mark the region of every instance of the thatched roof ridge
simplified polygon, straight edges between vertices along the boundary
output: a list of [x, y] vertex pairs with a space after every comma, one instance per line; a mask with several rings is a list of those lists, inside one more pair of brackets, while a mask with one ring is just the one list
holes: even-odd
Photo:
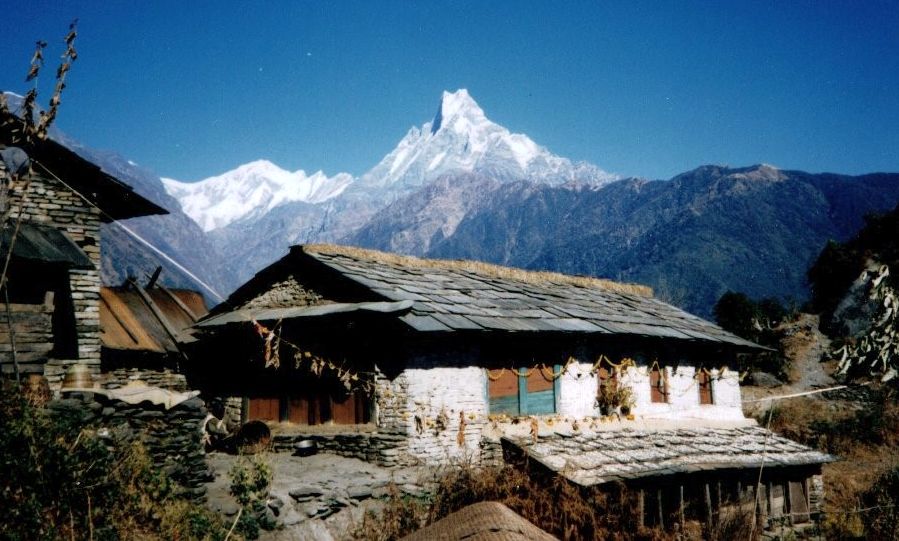
[[318, 253], [344, 256], [379, 263], [421, 269], [436, 269], [469, 272], [491, 278], [516, 281], [531, 284], [548, 283], [569, 285], [653, 298], [653, 288], [640, 284], [616, 282], [611, 280], [582, 276], [565, 275], [561, 273], [545, 271], [532, 271], [469, 260], [427, 259], [413, 256], [396, 254], [355, 247], [322, 243], [302, 245], [302, 250], [307, 253]]

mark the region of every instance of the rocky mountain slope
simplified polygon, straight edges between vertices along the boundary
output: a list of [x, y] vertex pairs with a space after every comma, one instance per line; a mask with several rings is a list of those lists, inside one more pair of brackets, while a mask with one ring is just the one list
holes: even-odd
[[[892, 207], [899, 199], [899, 175], [881, 174], [855, 177], [787, 171], [764, 165], [738, 169], [707, 165], [665, 181], [624, 180], [600, 187], [552, 186], [524, 182], [499, 184], [467, 177], [446, 180], [386, 208], [348, 239], [349, 243], [434, 257], [469, 258], [516, 266], [598, 276], [650, 284], [660, 297], [707, 317], [715, 301], [727, 290], [743, 291], [753, 298], [771, 296], [802, 301], [808, 297], [805, 271], [829, 239], [844, 240], [858, 230], [866, 213]], [[469, 205], [459, 202], [473, 198]]]
[[[221, 293], [235, 280], [229, 269], [219, 264], [220, 258], [214, 246], [196, 223], [181, 211], [180, 203], [167, 193], [158, 175], [114, 152], [93, 149], [83, 145], [53, 125], [50, 130], [50, 137], [100, 167], [105, 171], [129, 185], [138, 193], [167, 210], [167, 215], [142, 217], [101, 226], [101, 277], [105, 285], [120, 285], [129, 275], [143, 279], [161, 265], [165, 268], [160, 279], [169, 286], [201, 290], [210, 302], [217, 302], [213, 295], [181, 270], [124, 231], [120, 223], [174, 258], [183, 266]], [[12, 111], [17, 111], [23, 97], [13, 93], [3, 92]]]
[[[435, 118], [412, 130], [372, 170], [349, 182], [343, 175], [320, 179], [327, 188], [319, 198], [285, 195], [289, 183], [246, 172], [273, 169], [275, 176], [290, 174], [268, 164], [251, 166], [193, 185], [166, 183], [185, 205], [194, 205], [197, 193], [205, 198], [196, 219], [204, 225], [216, 250], [234, 266], [235, 286], [286, 252], [291, 244], [310, 242], [338, 242], [415, 255], [475, 259], [534, 269], [548, 269], [645, 283], [654, 287], [660, 297], [708, 317], [717, 298], [727, 290], [742, 291], [754, 298], [773, 296], [800, 302], [808, 297], [805, 270], [829, 239], [845, 240], [861, 227], [864, 214], [892, 207], [899, 199], [899, 175], [882, 174], [855, 177], [787, 171], [764, 165], [739, 169], [707, 165], [665, 181], [617, 180], [597, 167], [553, 155], [522, 134], [515, 134], [489, 120], [466, 90], [442, 95]], [[259, 199], [261, 206], [232, 211], [243, 201]], [[189, 185], [192, 196], [177, 191]]]
[[[170, 213], [165, 215], [140, 217], [122, 221], [122, 224], [170, 256], [220, 294], [226, 294], [225, 290], [235, 279], [228, 266], [220, 264], [221, 259], [217, 250], [199, 226], [181, 210], [179, 203], [165, 192], [159, 176], [113, 152], [97, 151], [83, 146], [61, 135], [61, 140], [73, 150], [132, 187], [140, 194], [166, 209]], [[160, 278], [167, 286], [200, 290], [212, 304], [220, 301], [213, 294], [184, 272], [126, 232], [117, 222], [101, 226], [101, 277], [104, 284], [120, 285], [129, 275], [144, 279], [161, 265], [164, 270]]]
[[[392, 203], [411, 197], [426, 199], [433, 191], [432, 184], [454, 178], [478, 178], [496, 184], [525, 181], [533, 184], [601, 186], [616, 177], [585, 161], [576, 163], [552, 153], [523, 134], [514, 133], [488, 119], [484, 112], [464, 88], [455, 92], [444, 92], [433, 119], [409, 130], [392, 151], [370, 170], [355, 180], [344, 172], [329, 178], [319, 172], [309, 178], [302, 172], [291, 174], [267, 162], [256, 162], [196, 183], [186, 183], [165, 179], [165, 187], [209, 234], [210, 239], [227, 260], [239, 262], [235, 270], [240, 283], [262, 267], [283, 255], [291, 244], [310, 242], [345, 242], [377, 213]], [[459, 205], [465, 212], [456, 212], [448, 223], [449, 212], [436, 212], [428, 227], [446, 236], [452, 231], [452, 219], [460, 220], [477, 198], [475, 193], [462, 194], [463, 188], [452, 197], [427, 204], [433, 207]], [[410, 239], [399, 251], [425, 250], [427, 242]], [[315, 178], [320, 189], [298, 189], [310, 183]]]

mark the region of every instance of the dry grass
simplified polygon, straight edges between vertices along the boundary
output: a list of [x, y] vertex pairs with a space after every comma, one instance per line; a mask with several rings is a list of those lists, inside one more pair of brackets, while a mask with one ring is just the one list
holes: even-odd
[[[891, 394], [885, 393], [876, 400], [859, 409], [857, 404], [806, 398], [790, 400], [776, 406], [772, 418], [771, 428], [777, 433], [838, 456], [840, 461], [824, 465], [825, 497], [825, 518], [823, 529], [829, 539], [854, 539], [865, 535], [862, 513], [856, 511], [865, 507], [862, 501], [863, 494], [870, 489], [881, 476], [899, 465], [899, 406]], [[767, 421], [766, 413], [759, 416], [760, 424]]]
[[753, 514], [740, 509], [722, 514], [720, 522], [710, 528], [689, 520], [683, 528], [674, 520], [675, 530], [667, 531], [639, 526], [635, 499], [623, 485], [608, 486], [603, 490], [582, 490], [558, 477], [533, 477], [520, 468], [507, 465], [498, 467], [477, 467], [462, 465], [448, 469], [438, 480], [434, 496], [425, 500], [402, 495], [398, 490], [393, 490], [382, 513], [369, 512], [355, 530], [356, 538], [368, 541], [383, 541], [400, 538], [425, 525], [433, 523], [450, 514], [474, 503], [485, 501], [500, 502], [536, 526], [562, 540], [663, 541], [695, 539], [724, 540], [747, 539]]
[[512, 280], [529, 284], [542, 284], [547, 283], [597, 289], [619, 293], [647, 297], [653, 297], [652, 288], [640, 284], [622, 283], [604, 279], [580, 276], [572, 276], [554, 272], [532, 271], [467, 260], [450, 260], [428, 259], [382, 252], [354, 247], [328, 244], [307, 244], [302, 246], [303, 252], [343, 256], [378, 263], [418, 269], [430, 269], [471, 272], [488, 278]]

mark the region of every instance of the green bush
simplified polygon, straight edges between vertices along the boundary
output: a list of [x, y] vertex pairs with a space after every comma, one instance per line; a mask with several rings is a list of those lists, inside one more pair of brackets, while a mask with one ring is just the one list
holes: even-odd
[[242, 508], [235, 530], [248, 539], [258, 539], [260, 529], [272, 530], [276, 524], [268, 517], [267, 508], [268, 495], [273, 476], [272, 468], [262, 458], [260, 454], [248, 456], [244, 455], [235, 463], [229, 473], [231, 481], [230, 491]]
[[757, 370], [768, 372], [788, 380], [789, 365], [781, 349], [780, 335], [775, 328], [792, 316], [778, 299], [766, 298], [757, 302], [742, 293], [728, 291], [721, 296], [714, 308], [714, 315], [718, 325], [736, 335], [772, 349], [774, 351], [755, 354], [741, 361], [740, 371]]
[[862, 515], [862, 520], [865, 526], [866, 535], [868, 539], [877, 539], [883, 541], [899, 541], [899, 468], [895, 468], [881, 477], [862, 497], [862, 504], [865, 511]]
[[176, 496], [174, 484], [154, 466], [145, 449], [139, 443], [113, 442], [101, 439], [92, 428], [82, 426], [77, 418], [55, 414], [50, 410], [33, 406], [23, 398], [17, 387], [6, 385], [0, 391], [0, 507], [5, 512], [0, 525], [0, 540], [110, 539], [222, 539], [226, 533], [219, 519], [203, 508]]

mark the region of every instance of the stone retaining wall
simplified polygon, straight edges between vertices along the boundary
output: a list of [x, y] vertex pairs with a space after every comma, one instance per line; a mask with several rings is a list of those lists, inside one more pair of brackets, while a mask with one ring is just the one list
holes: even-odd
[[304, 440], [311, 440], [316, 442], [319, 452], [326, 452], [350, 458], [355, 458], [386, 467], [412, 465], [416, 462], [405, 450], [407, 443], [407, 437], [404, 433], [392, 432], [371, 432], [369, 433], [318, 434], [301, 433], [273, 435], [273, 450], [283, 452], [293, 452], [297, 443]]
[[178, 392], [183, 392], [188, 390], [187, 381], [185, 375], [177, 373], [167, 369], [161, 370], [154, 370], [134, 368], [120, 368], [114, 370], [103, 372], [100, 378], [102, 387], [106, 389], [113, 389], [125, 386], [134, 381], [141, 381], [152, 387], [157, 387]]
[[161, 405], [154, 405], [146, 401], [136, 405], [108, 398], [104, 394], [85, 391], [63, 391], [60, 398], [49, 402], [48, 407], [55, 413], [79, 420], [85, 427], [109, 430], [110, 442], [128, 442], [139, 440], [144, 444], [154, 463], [184, 488], [187, 496], [197, 500], [205, 499], [205, 483], [213, 478], [206, 463], [202, 434], [203, 425], [207, 412], [204, 402], [196, 397], [183, 402], [168, 410]]

